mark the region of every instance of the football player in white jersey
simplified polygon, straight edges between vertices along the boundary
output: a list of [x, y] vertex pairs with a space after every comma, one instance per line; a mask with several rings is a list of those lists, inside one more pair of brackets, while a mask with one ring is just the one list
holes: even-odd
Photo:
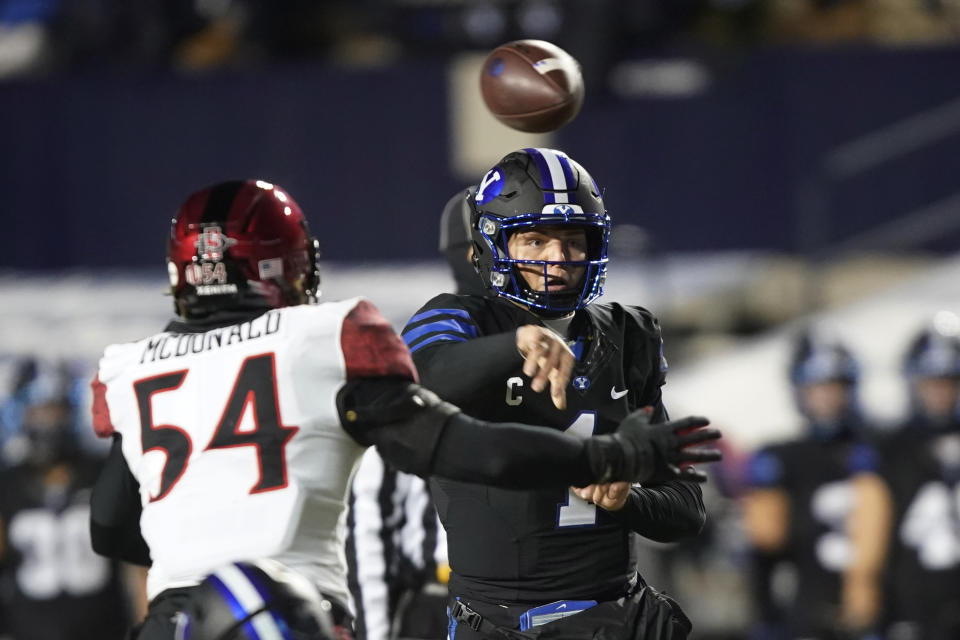
[[[107, 346], [92, 384], [94, 424], [99, 436], [113, 438], [113, 448], [93, 493], [91, 523], [93, 546], [101, 554], [149, 566], [147, 589], [151, 603], [145, 620], [133, 637], [139, 640], [174, 640], [197, 585], [218, 566], [240, 560], [270, 557], [309, 579], [333, 606], [336, 624], [350, 627], [343, 546], [345, 497], [351, 475], [364, 448], [375, 444], [384, 459], [403, 471], [505, 487], [577, 486], [649, 477], [652, 469], [716, 459], [718, 452], [686, 447], [720, 437], [701, 417], [652, 426], [642, 411], [626, 419], [616, 434], [582, 439], [554, 430], [474, 420], [417, 385], [417, 373], [404, 343], [371, 303], [361, 298], [314, 305], [318, 293], [317, 242], [309, 233], [303, 211], [286, 191], [264, 181], [223, 182], [192, 193], [172, 222], [166, 257], [177, 318], [162, 331], [141, 341]], [[533, 353], [531, 372], [564, 388], [568, 381], [549, 355]]]

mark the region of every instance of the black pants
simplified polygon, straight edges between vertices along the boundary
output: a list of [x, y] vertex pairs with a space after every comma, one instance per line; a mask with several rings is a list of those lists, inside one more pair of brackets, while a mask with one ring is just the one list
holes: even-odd
[[[692, 628], [690, 621], [676, 602], [648, 586], [642, 586], [620, 599], [602, 602], [580, 613], [524, 631], [519, 631], [519, 616], [531, 606], [504, 606], [461, 599], [470, 609], [481, 616], [485, 624], [474, 621], [473, 627], [464, 619], [450, 619], [450, 640], [686, 640]], [[457, 602], [451, 599], [451, 611]]]

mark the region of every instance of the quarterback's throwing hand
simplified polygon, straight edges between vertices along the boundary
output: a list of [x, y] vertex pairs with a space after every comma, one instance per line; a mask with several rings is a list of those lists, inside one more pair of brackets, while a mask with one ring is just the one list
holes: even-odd
[[575, 356], [567, 344], [554, 332], [538, 325], [525, 325], [518, 328], [516, 334], [516, 344], [520, 353], [524, 358], [523, 373], [531, 378], [531, 388], [536, 392], [542, 391], [549, 382], [551, 399], [556, 407], [561, 410], [566, 408], [566, 386], [568, 385], [575, 362]]
[[582, 499], [592, 503], [608, 511], [616, 511], [622, 509], [630, 492], [631, 483], [627, 482], [614, 482], [605, 484], [595, 484], [584, 487], [572, 487], [574, 493]]

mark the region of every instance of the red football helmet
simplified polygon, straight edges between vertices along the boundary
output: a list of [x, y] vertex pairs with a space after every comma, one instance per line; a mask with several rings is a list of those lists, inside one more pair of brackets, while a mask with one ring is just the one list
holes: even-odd
[[281, 188], [260, 180], [222, 182], [202, 189], [189, 196], [172, 221], [167, 254], [169, 275], [177, 313], [187, 319], [201, 318], [217, 311], [283, 307], [315, 300], [319, 292], [318, 243], [309, 233], [306, 220], [300, 206]]

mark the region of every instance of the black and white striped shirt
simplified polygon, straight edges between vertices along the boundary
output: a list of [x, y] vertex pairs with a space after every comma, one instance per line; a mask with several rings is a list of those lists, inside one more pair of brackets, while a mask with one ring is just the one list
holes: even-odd
[[[348, 568], [348, 580], [356, 616], [356, 629], [358, 640], [388, 640], [401, 635], [402, 603], [429, 583], [445, 582], [448, 571], [446, 537], [433, 506], [426, 483], [419, 477], [397, 471], [383, 461], [374, 447], [370, 447], [362, 458], [351, 486], [346, 549]], [[444, 616], [442, 607], [436, 614]]]

